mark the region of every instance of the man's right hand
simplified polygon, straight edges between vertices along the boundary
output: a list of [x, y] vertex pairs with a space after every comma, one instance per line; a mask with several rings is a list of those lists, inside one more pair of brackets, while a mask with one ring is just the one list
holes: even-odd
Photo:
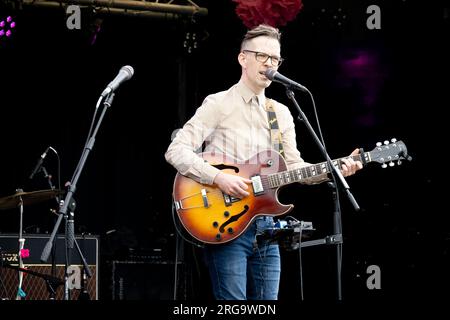
[[243, 178], [239, 176], [228, 174], [223, 172], [219, 172], [215, 177], [214, 182], [224, 193], [237, 198], [244, 198], [250, 194], [245, 190], [249, 189], [247, 184], [251, 183], [251, 180]]

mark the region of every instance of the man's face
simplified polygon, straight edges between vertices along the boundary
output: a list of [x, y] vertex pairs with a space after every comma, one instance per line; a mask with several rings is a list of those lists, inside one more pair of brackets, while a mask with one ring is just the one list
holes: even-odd
[[[264, 74], [268, 68], [278, 69], [277, 58], [280, 58], [280, 45], [278, 40], [269, 37], [261, 36], [248, 41], [239, 55], [238, 59], [242, 67], [243, 77], [247, 85], [257, 94], [262, 90], [270, 85], [271, 81]], [[274, 57], [274, 59], [268, 57]]]

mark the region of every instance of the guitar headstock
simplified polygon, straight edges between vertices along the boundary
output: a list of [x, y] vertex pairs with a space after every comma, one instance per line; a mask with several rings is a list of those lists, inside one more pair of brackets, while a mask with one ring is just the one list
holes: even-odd
[[392, 167], [396, 162], [399, 166], [402, 160], [406, 160], [410, 161], [413, 159], [408, 155], [406, 145], [402, 141], [398, 141], [394, 138], [389, 141], [384, 141], [384, 143], [378, 142], [373, 150], [369, 152], [370, 156], [370, 161], [378, 162], [382, 164], [382, 168], [386, 168], [388, 165]]

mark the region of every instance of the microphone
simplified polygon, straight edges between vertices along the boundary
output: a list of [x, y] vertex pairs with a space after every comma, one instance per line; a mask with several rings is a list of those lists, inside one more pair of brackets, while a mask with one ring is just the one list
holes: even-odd
[[111, 82], [108, 85], [102, 93], [101, 96], [104, 97], [112, 92], [114, 92], [121, 84], [123, 82], [130, 79], [133, 75], [134, 74], [134, 70], [131, 66], [127, 65], [122, 67], [119, 72], [115, 79]]
[[265, 71], [265, 75], [269, 80], [281, 83], [287, 87], [307, 92], [308, 90], [307, 88], [296, 82], [284, 76], [275, 70], [275, 69], [270, 68]]
[[37, 163], [30, 176], [29, 175], [29, 179], [33, 179], [34, 175], [39, 171], [46, 156], [50, 148], [50, 145], [40, 157]]

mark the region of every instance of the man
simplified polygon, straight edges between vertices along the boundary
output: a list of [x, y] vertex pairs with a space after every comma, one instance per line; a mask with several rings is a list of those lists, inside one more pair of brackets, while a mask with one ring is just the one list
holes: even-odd
[[[207, 163], [195, 153], [205, 142], [205, 151], [213, 151], [228, 155], [240, 161], [246, 160], [260, 151], [274, 148], [268, 116], [268, 105], [272, 106], [275, 112], [277, 121], [283, 155], [289, 170], [307, 165], [297, 149], [293, 118], [287, 107], [271, 99], [265, 99], [265, 89], [272, 83], [264, 74], [268, 68], [278, 69], [282, 61], [280, 43], [280, 34], [278, 29], [265, 25], [260, 25], [247, 32], [242, 42], [238, 58], [242, 71], [240, 81], [228, 90], [208, 96], [193, 116], [178, 133], [165, 154], [166, 160], [176, 168], [181, 174], [189, 177], [203, 184], [214, 184], [224, 193], [237, 198], [243, 198], [249, 195], [248, 185], [252, 182], [245, 177], [225, 173]], [[258, 299], [273, 300], [277, 299], [280, 279], [280, 257], [278, 245], [271, 243], [257, 244], [255, 235], [274, 224], [271, 216], [256, 218], [244, 233], [234, 240], [223, 244], [207, 245], [204, 250], [205, 260], [209, 270], [215, 298], [230, 300]], [[344, 176], [349, 176], [362, 168], [362, 164], [351, 159], [345, 159], [341, 169]], [[309, 183], [323, 182], [327, 178], [319, 175]], [[356, 155], [359, 151], [355, 149], [351, 155]]]

